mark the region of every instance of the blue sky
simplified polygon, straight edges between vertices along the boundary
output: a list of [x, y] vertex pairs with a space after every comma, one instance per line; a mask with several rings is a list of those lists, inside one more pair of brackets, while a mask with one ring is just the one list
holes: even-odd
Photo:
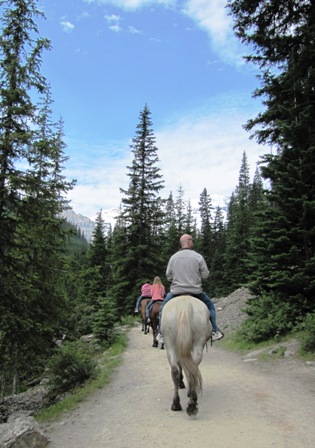
[[64, 121], [66, 152], [69, 157], [64, 174], [70, 179], [77, 178], [77, 186], [68, 194], [74, 211], [93, 218], [100, 209], [118, 208], [121, 202], [120, 187], [127, 188], [129, 180], [127, 167], [133, 158], [129, 144], [135, 135], [140, 113], [146, 103], [149, 107], [160, 161], [159, 165], [166, 185], [160, 194], [167, 198], [171, 190], [175, 198], [181, 185], [186, 200], [197, 206], [200, 194], [205, 187], [213, 198], [217, 195], [230, 196], [237, 184], [243, 151], [246, 151], [252, 178], [259, 156], [268, 151], [251, 140], [242, 126], [262, 108], [251, 96], [258, 83], [254, 68], [243, 62], [242, 55], [248, 52], [233, 35], [232, 20], [227, 14], [224, 0], [39, 0], [38, 8], [44, 12], [46, 19], [38, 21], [39, 35], [51, 39], [52, 50], [44, 53], [42, 71], [51, 85], [54, 112], [57, 118], [62, 117]]

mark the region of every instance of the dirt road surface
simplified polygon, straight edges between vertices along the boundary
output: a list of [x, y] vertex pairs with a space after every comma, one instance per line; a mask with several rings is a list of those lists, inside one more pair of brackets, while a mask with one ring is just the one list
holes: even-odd
[[199, 400], [199, 414], [195, 417], [188, 417], [185, 411], [187, 400], [187, 389], [179, 391], [184, 411], [174, 412], [170, 410], [173, 388], [165, 350], [152, 348], [152, 334], [144, 335], [138, 326], [131, 329], [129, 333], [130, 344], [124, 355], [124, 361], [113, 376], [110, 384], [93, 394], [73, 412], [48, 425], [44, 429], [50, 440], [49, 448], [194, 448], [315, 448], [315, 365], [306, 366], [304, 363], [291, 360], [260, 362], [223, 350], [218, 343], [206, 350], [200, 368], [203, 378], [203, 393]]

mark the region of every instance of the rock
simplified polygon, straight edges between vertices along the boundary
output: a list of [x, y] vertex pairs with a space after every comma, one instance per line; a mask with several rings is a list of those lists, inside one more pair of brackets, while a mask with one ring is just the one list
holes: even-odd
[[38, 424], [33, 417], [27, 416], [21, 416], [13, 419], [9, 419], [7, 423], [0, 424], [0, 444], [1, 448], [45, 448], [48, 442], [48, 438], [41, 430]]
[[[0, 407], [0, 417], [4, 412], [6, 408], [8, 412], [8, 415], [12, 415], [18, 412], [22, 411], [24, 414], [31, 415], [35, 414], [48, 405], [49, 401], [48, 391], [44, 384], [40, 385], [30, 389], [27, 391], [16, 395], [12, 395], [4, 398], [2, 404], [3, 409], [2, 413]], [[2, 420], [5, 421], [3, 417]]]
[[217, 313], [217, 323], [220, 329], [221, 329], [227, 334], [235, 331], [246, 318], [248, 317], [244, 310], [248, 301], [254, 297], [247, 288], [241, 287], [228, 296], [220, 298], [214, 298], [213, 301], [215, 305]]

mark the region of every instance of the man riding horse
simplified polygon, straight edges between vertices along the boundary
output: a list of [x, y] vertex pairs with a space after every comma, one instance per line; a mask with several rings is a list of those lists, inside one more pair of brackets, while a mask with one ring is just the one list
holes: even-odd
[[165, 304], [175, 296], [186, 295], [190, 295], [196, 297], [205, 303], [209, 310], [212, 327], [212, 342], [224, 338], [224, 333], [217, 327], [216, 320], [216, 311], [213, 303], [208, 296], [202, 289], [202, 279], [206, 279], [209, 275], [209, 271], [206, 263], [202, 255], [193, 250], [194, 242], [193, 238], [187, 234], [183, 234], [180, 239], [180, 243], [181, 249], [171, 256], [167, 266], [166, 275], [168, 280], [172, 282], [169, 294], [167, 294], [160, 311], [160, 317], [159, 332], [157, 336], [158, 342], [164, 343], [163, 337], [160, 331], [161, 326], [162, 312]]

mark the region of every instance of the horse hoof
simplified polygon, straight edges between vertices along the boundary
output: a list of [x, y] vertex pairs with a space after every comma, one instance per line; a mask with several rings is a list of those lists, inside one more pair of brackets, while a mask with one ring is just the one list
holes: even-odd
[[186, 411], [189, 417], [190, 416], [196, 416], [198, 413], [198, 407], [196, 403], [191, 403], [187, 406]]
[[171, 410], [174, 411], [180, 411], [182, 410], [182, 406], [179, 404], [173, 403], [171, 407]]
[[164, 344], [161, 345], [161, 350], [164, 350]]

